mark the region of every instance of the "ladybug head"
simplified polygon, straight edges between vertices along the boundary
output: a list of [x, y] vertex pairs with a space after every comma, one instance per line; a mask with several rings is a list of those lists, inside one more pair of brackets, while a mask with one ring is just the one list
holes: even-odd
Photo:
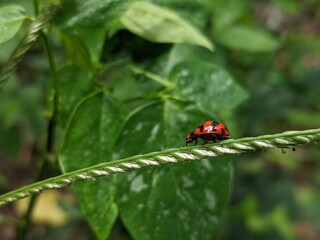
[[186, 138], [186, 146], [191, 143], [193, 143], [196, 139], [196, 137], [194, 133], [192, 132], [189, 134], [188, 135]]

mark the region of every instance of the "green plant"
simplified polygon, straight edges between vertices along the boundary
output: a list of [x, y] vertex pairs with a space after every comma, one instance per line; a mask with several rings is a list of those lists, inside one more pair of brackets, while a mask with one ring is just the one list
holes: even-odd
[[[119, 215], [131, 237], [138, 239], [209, 239], [217, 228], [221, 213], [231, 191], [232, 169], [229, 159], [223, 155], [270, 148], [292, 148], [299, 144], [319, 141], [319, 129], [244, 139], [230, 140], [217, 144], [184, 148], [177, 148], [184, 144], [185, 135], [197, 124], [208, 119], [223, 119], [234, 134], [239, 135], [235, 110], [249, 97], [248, 90], [228, 73], [212, 52], [214, 47], [208, 37], [200, 33], [200, 29], [214, 35], [219, 43], [235, 50], [259, 53], [269, 53], [279, 49], [280, 43], [269, 32], [256, 26], [241, 26], [234, 23], [242, 14], [236, 10], [226, 18], [219, 9], [219, 3], [207, 3], [203, 5], [189, 1], [189, 8], [174, 12], [167, 8], [178, 9], [183, 2], [171, 5], [170, 1], [153, 1], [156, 3], [137, 1], [65, 0], [60, 3], [51, 0], [46, 4], [34, 0], [35, 18], [19, 5], [0, 7], [0, 26], [10, 29], [7, 34], [0, 32], [0, 44], [7, 44], [9, 40], [18, 42], [2, 70], [0, 80], [3, 92], [16, 82], [13, 76], [24, 82], [23, 77], [15, 71], [35, 42], [39, 39], [45, 52], [51, 75], [39, 89], [46, 89], [46, 124], [42, 121], [42, 131], [46, 131], [46, 140], [41, 144], [42, 137], [32, 133], [38, 138], [39, 164], [34, 184], [0, 196], [0, 203], [5, 204], [32, 195], [30, 203], [19, 233], [20, 239], [26, 236], [37, 193], [47, 189], [60, 188], [72, 184], [82, 211], [98, 239], [107, 239]], [[62, 174], [52, 178], [46, 178], [50, 167], [58, 170], [59, 164]], [[202, 9], [189, 23], [180, 16], [188, 16], [196, 8]], [[208, 7], [212, 8], [214, 26], [207, 27], [206, 19], [210, 19], [210, 12], [204, 11]], [[129, 173], [100, 177], [128, 170], [136, 170]], [[210, 159], [221, 155], [223, 159], [216, 161]], [[199, 162], [185, 162], [185, 160], [203, 159]], [[144, 168], [150, 165], [160, 165], [154, 168]], [[174, 166], [164, 164], [180, 162]], [[238, 37], [244, 41], [233, 41]], [[240, 9], [247, 9], [244, 3]], [[248, 40], [255, 44], [247, 45]]]

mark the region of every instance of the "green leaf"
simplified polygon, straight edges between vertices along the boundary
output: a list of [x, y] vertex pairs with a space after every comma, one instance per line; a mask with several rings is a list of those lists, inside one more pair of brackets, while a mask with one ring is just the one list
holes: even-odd
[[222, 29], [227, 28], [234, 23], [237, 22], [241, 21], [240, 17], [247, 18], [251, 15], [249, 4], [247, 0], [236, 0], [238, 1], [230, 0], [217, 0], [213, 1], [208, 1], [208, 9], [212, 9], [212, 17], [213, 17], [212, 21], [215, 30], [219, 30]]
[[[117, 156], [116, 159], [131, 156], [137, 154], [145, 153], [150, 152], [155, 150], [159, 150], [166, 147], [164, 136], [164, 125], [160, 122], [161, 118], [160, 114], [164, 111], [162, 107], [157, 101], [156, 103], [148, 104], [139, 108], [131, 114], [130, 118], [127, 120], [119, 139], [116, 145], [116, 152], [121, 156]], [[156, 138], [157, 140], [157, 145], [152, 144]], [[158, 113], [154, 113], [158, 111]]]
[[25, 11], [23, 7], [16, 5], [12, 5], [10, 6], [5, 6], [0, 8], [0, 44], [2, 44], [14, 37], [22, 25], [26, 18]]
[[[60, 161], [63, 171], [67, 172], [82, 168], [106, 161], [110, 161], [115, 141], [120, 131], [126, 112], [121, 103], [109, 95], [100, 92], [90, 96], [80, 103], [73, 115], [66, 132], [60, 152]], [[103, 178], [93, 182], [86, 182], [74, 184], [74, 188], [77, 194], [80, 205], [90, 225], [99, 239], [106, 239], [118, 215], [118, 210], [114, 200], [115, 192], [114, 185], [110, 184], [111, 179]]]
[[176, 65], [172, 70], [168, 78], [172, 80], [175, 84], [175, 93], [179, 96], [196, 102], [210, 111], [222, 111], [231, 110], [248, 97], [247, 92], [234, 81], [229, 74], [220, 68], [214, 65], [201, 62], [190, 62], [182, 62]]
[[62, 126], [65, 127], [73, 111], [80, 102], [87, 96], [94, 91], [93, 78], [93, 73], [80, 69], [74, 65], [70, 64], [63, 67], [58, 71], [59, 81], [59, 120]]
[[279, 46], [279, 42], [269, 33], [263, 30], [242, 26], [230, 26], [220, 30], [215, 33], [218, 41], [225, 46], [234, 50], [238, 50], [256, 53], [263, 52], [271, 52], [276, 50]]
[[195, 28], [188, 23], [173, 12], [169, 10], [152, 4], [147, 2], [138, 1], [133, 3], [126, 13], [121, 17], [121, 21], [128, 30], [147, 40], [162, 43], [186, 43], [198, 45], [208, 48], [209, 50], [213, 50], [213, 46], [211, 42]]
[[[168, 0], [152, 0], [151, 2], [157, 5], [165, 7], [171, 9], [184, 19], [186, 19], [195, 26], [202, 29], [206, 26], [210, 13], [208, 10], [208, 2], [211, 2], [206, 0], [202, 1], [186, 0], [174, 0], [176, 1]], [[197, 9], [197, 11], [194, 10]], [[192, 16], [192, 18], [189, 17]]]
[[93, 63], [92, 63], [90, 54], [88, 50], [82, 41], [78, 36], [73, 36], [65, 34], [62, 32], [60, 32], [60, 36], [67, 53], [72, 60], [76, 65], [82, 69], [93, 71], [94, 69]]
[[88, 50], [93, 63], [95, 66], [99, 66], [101, 59], [101, 54], [105, 40], [106, 36], [105, 37], [106, 33], [100, 29], [79, 29], [77, 32], [78, 36], [80, 36], [81, 41], [82, 41]]
[[162, 67], [162, 71], [164, 71], [165, 75], [168, 75], [171, 71], [174, 66], [178, 63], [188, 61], [193, 61], [212, 62], [216, 63], [221, 66], [222, 64], [223, 66], [224, 57], [222, 57], [220, 52], [219, 51], [213, 52], [207, 50], [207, 49], [197, 46], [193, 45], [181, 44], [176, 44], [171, 48], [169, 56], [166, 62], [165, 68]]
[[127, 0], [117, 1], [119, 0], [107, 0], [109, 1], [101, 0], [64, 0], [61, 7], [60, 11], [56, 14], [55, 21], [58, 27], [69, 34], [73, 34], [80, 35], [82, 30], [84, 29], [95, 30], [99, 30], [101, 31], [112, 28], [117, 28], [119, 24], [119, 17], [125, 12], [131, 1]]
[[[118, 189], [118, 202], [121, 218], [134, 239], [190, 239], [190, 235], [195, 239], [210, 239], [219, 219], [219, 215], [229, 194], [231, 174], [231, 169], [228, 161], [202, 159], [204, 160], [197, 162], [192, 162], [177, 166], [172, 166], [135, 171], [127, 174], [117, 175]], [[188, 105], [174, 101], [168, 100], [163, 103], [153, 103], [138, 109], [127, 121], [117, 145], [118, 152], [121, 157], [157, 150], [170, 146], [184, 146], [185, 134], [200, 122], [211, 117], [203, 113], [194, 105]]]

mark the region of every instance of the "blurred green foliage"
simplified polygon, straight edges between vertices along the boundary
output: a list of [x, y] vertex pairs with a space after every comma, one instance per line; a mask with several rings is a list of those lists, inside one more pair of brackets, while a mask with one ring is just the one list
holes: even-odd
[[[133, 1], [65, 0], [47, 31], [57, 65], [60, 91], [56, 149], [61, 148], [60, 154], [62, 170], [69, 171], [104, 161], [171, 147], [183, 146], [185, 135], [201, 122], [211, 118], [225, 121], [233, 138], [280, 132], [285, 130], [317, 128], [320, 122], [320, 3], [316, 0], [300, 1], [283, 0], [263, 1], [203, 0], [199, 1], [183, 0], [174, 1], [158, 0], [137, 3], [131, 8]], [[160, 239], [167, 234], [178, 239], [318, 239], [320, 235], [319, 193], [320, 177], [320, 152], [317, 145], [283, 152], [276, 150], [236, 156], [233, 171], [227, 158], [223, 163], [206, 160], [184, 166], [159, 168], [101, 180], [93, 183], [79, 183], [75, 188], [84, 216], [97, 236], [102, 240], [111, 233], [111, 239], [149, 239]], [[19, 176], [17, 168], [32, 172], [44, 149], [47, 117], [51, 114], [51, 75], [42, 45], [39, 40], [28, 53], [11, 79], [0, 91], [0, 186], [2, 192], [18, 187], [18, 181], [9, 181]], [[34, 17], [32, 1], [2, 1], [0, 6], [0, 69], [4, 66]], [[58, 229], [48, 229], [42, 239], [48, 239], [54, 233], [63, 236], [78, 236], [78, 232], [85, 231], [83, 239], [93, 237], [88, 227], [83, 228], [78, 205], [64, 206], [68, 212], [76, 212], [68, 226]], [[26, 143], [34, 158], [26, 163]], [[57, 162], [52, 162], [50, 167], [57, 171]], [[228, 204], [223, 208], [230, 191]], [[216, 49], [211, 52], [211, 41]], [[11, 19], [4, 18], [10, 12]], [[4, 31], [4, 27], [10, 27], [10, 31]]]

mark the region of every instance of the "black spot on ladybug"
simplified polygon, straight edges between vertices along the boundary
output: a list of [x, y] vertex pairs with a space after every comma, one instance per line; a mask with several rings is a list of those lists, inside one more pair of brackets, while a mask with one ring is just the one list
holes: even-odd
[[214, 122], [213, 121], [211, 125], [215, 128], [218, 126], [218, 123]]
[[204, 125], [202, 124], [198, 126], [198, 127], [201, 133], [202, 131], [203, 133], [204, 127]]

